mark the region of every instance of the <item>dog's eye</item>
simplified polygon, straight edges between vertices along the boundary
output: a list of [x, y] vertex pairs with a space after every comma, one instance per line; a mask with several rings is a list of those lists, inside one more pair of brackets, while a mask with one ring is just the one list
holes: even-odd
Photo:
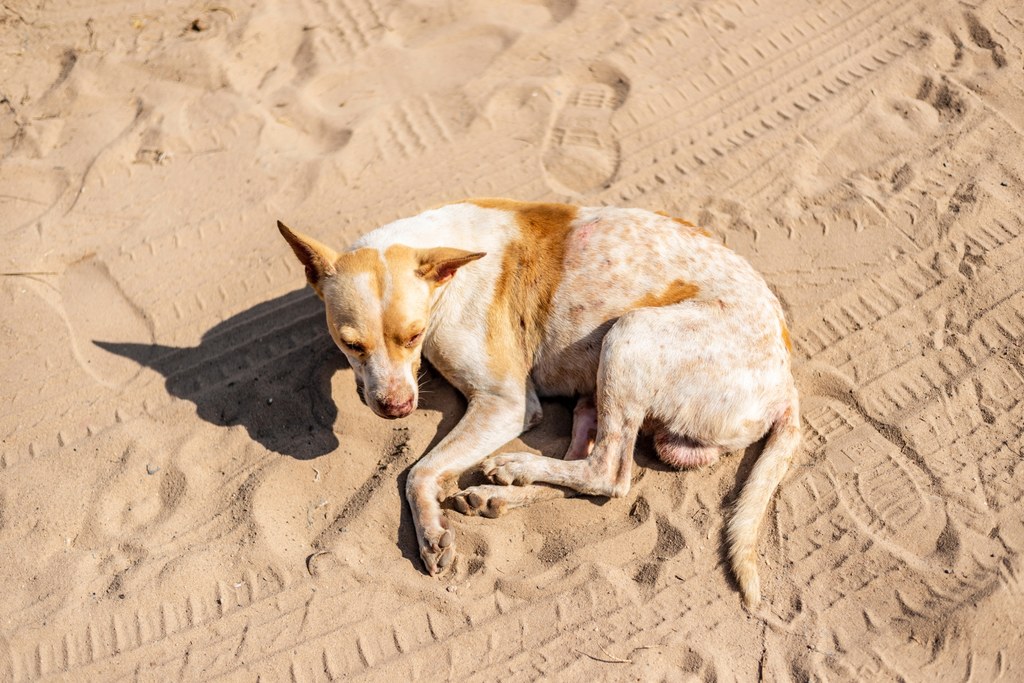
[[405, 344], [405, 348], [413, 348], [419, 343], [423, 336], [423, 332], [419, 332], [411, 337]]
[[365, 353], [366, 349], [364, 345], [358, 343], [352, 342], [343, 341], [344, 345], [352, 352], [360, 355]]

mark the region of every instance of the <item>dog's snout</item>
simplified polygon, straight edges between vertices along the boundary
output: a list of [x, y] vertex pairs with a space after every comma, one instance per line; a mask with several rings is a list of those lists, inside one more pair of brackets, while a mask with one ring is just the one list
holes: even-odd
[[383, 416], [390, 418], [399, 418], [407, 416], [413, 411], [414, 405], [414, 399], [411, 397], [403, 399], [386, 398], [378, 401]]

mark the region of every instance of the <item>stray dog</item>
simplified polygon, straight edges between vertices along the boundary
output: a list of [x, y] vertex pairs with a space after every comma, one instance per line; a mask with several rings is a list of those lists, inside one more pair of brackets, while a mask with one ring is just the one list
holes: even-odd
[[[748, 262], [687, 221], [644, 210], [478, 199], [443, 206], [374, 230], [340, 253], [279, 223], [278, 228], [304, 266], [308, 282], [325, 303], [328, 331], [351, 364], [369, 407], [382, 418], [402, 418], [415, 410], [418, 398], [417, 372], [423, 355], [469, 400], [466, 413], [454, 429], [410, 470], [406, 489], [423, 561], [431, 576], [446, 570], [455, 556], [454, 535], [441, 509], [442, 484], [478, 464], [494, 484], [472, 487], [455, 495], [452, 505], [463, 513], [490, 516], [539, 500], [578, 493], [621, 498], [630, 488], [634, 444], [641, 429], [653, 434], [657, 455], [667, 464], [684, 469], [711, 464], [724, 452], [741, 449], [769, 435], [728, 523], [729, 557], [746, 606], [755, 607], [761, 599], [755, 549], [760, 522], [800, 443], [798, 397], [790, 367], [790, 338], [779, 302]], [[525, 453], [488, 455], [541, 420], [540, 396], [578, 396], [570, 448], [562, 460]]]

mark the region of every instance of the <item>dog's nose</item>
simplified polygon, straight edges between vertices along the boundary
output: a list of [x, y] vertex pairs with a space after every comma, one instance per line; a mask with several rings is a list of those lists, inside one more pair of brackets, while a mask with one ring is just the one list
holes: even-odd
[[412, 412], [414, 402], [412, 397], [404, 401], [395, 401], [391, 399], [386, 399], [379, 401], [379, 405], [384, 416], [390, 418], [398, 418], [406, 416]]

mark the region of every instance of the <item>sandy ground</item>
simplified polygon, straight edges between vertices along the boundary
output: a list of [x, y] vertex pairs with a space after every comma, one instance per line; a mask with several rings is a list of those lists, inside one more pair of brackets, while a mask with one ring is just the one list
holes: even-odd
[[[394, 3], [390, 0], [159, 2], [13, 0], [0, 9], [0, 439], [0, 679], [153, 680], [497, 679], [838, 680], [1022, 680], [1024, 485], [1024, 6], [1020, 2], [744, 0]], [[419, 411], [400, 423], [377, 419], [357, 398], [352, 374], [326, 335], [320, 306], [273, 224], [278, 217], [339, 247], [383, 222], [468, 195], [641, 206], [695, 219], [754, 262], [777, 292], [790, 317], [805, 424], [804, 448], [770, 511], [760, 544], [765, 603], [757, 615], [744, 612], [722, 555], [722, 521], [755, 453], [736, 454], [703, 471], [678, 474], [657, 466], [641, 444], [633, 488], [626, 499], [553, 501], [494, 520], [451, 516], [462, 553], [453, 573], [436, 581], [422, 574], [402, 487], [409, 465], [457, 421], [464, 402], [436, 375]], [[571, 405], [553, 401], [542, 426], [514, 445], [556, 455], [567, 445]]]

